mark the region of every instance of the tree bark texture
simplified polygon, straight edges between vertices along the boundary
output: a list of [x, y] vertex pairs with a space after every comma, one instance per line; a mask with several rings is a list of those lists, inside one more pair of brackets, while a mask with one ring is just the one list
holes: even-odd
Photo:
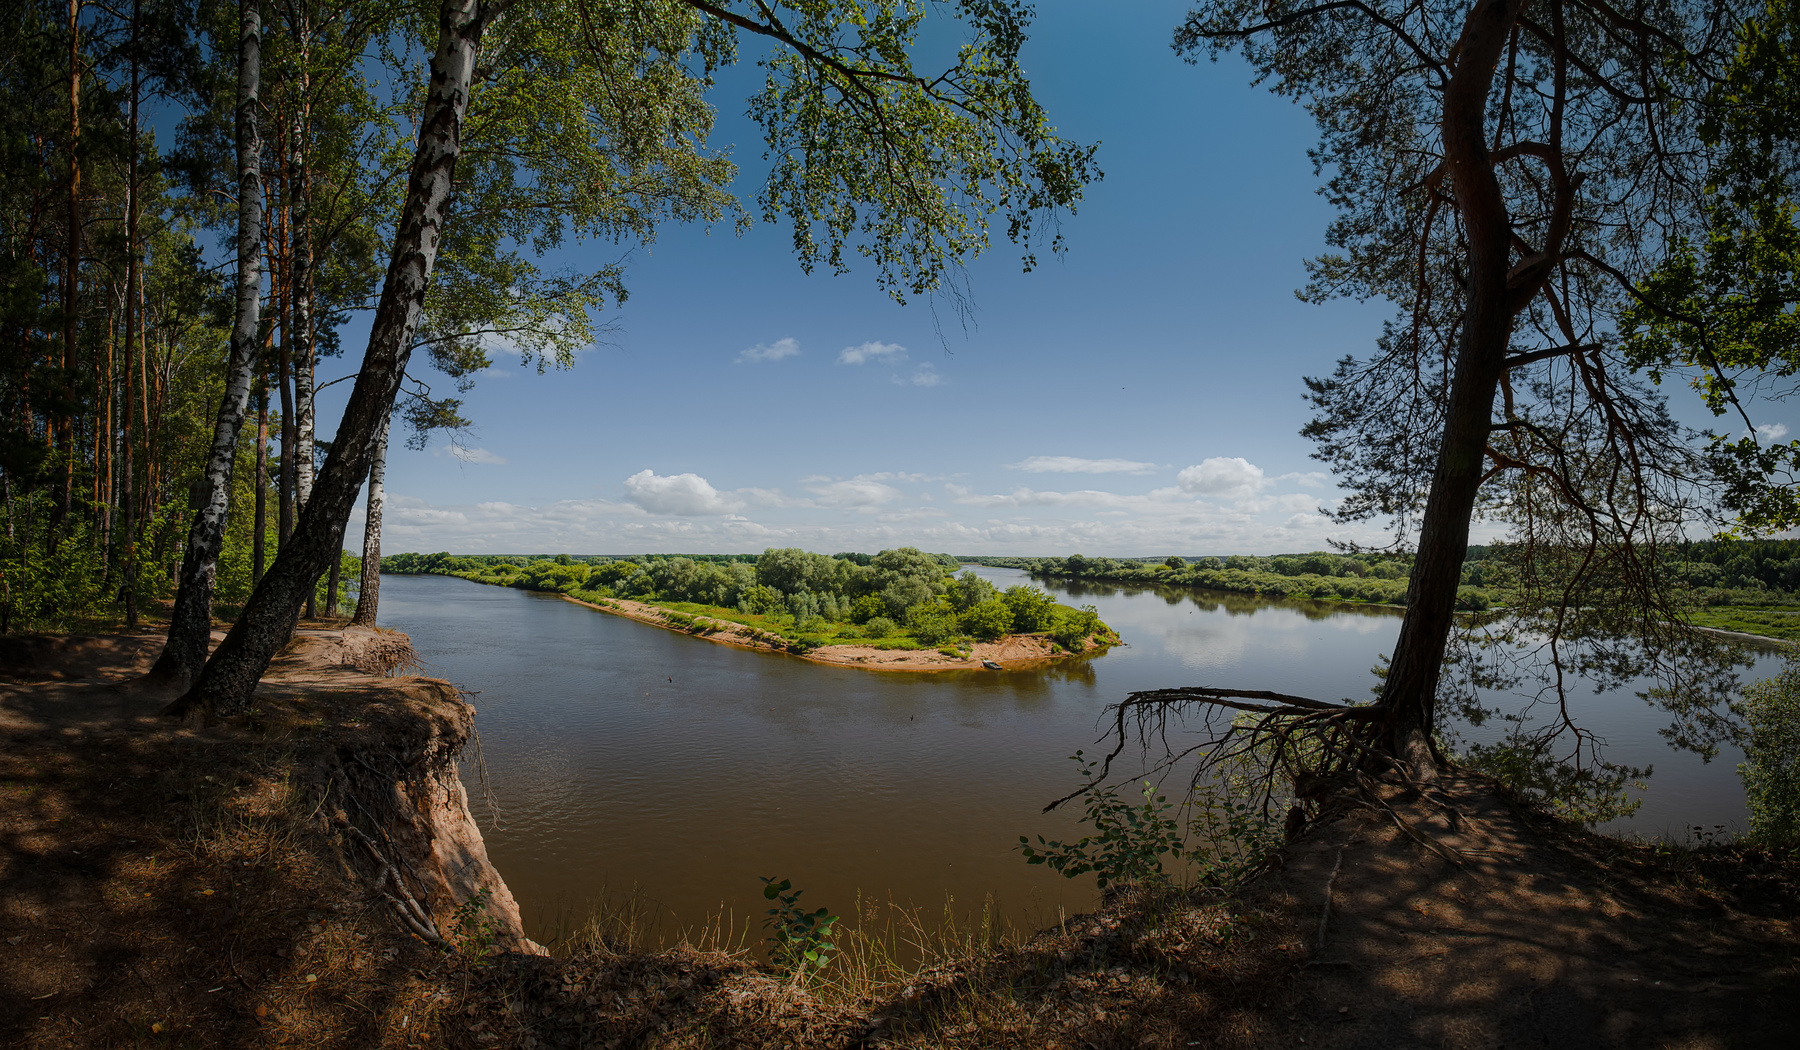
[[354, 625], [374, 627], [377, 621], [380, 580], [381, 538], [384, 491], [385, 462], [391, 417], [381, 424], [369, 473], [358, 602], [352, 621]]
[[[79, 45], [81, 0], [68, 0], [68, 69], [69, 135], [67, 153], [67, 224], [62, 295], [63, 316], [62, 383], [65, 407], [75, 404], [74, 380], [78, 361], [79, 274], [82, 249], [82, 229], [80, 199], [81, 175], [79, 148], [81, 130], [80, 111], [81, 59]], [[71, 507], [74, 463], [76, 453], [72, 409], [66, 407], [58, 423], [51, 530], [48, 539], [53, 547]]]
[[1518, 16], [1521, 0], [1481, 0], [1468, 15], [1458, 47], [1456, 68], [1444, 93], [1442, 128], [1444, 154], [1464, 226], [1470, 270], [1442, 440], [1424, 514], [1403, 623], [1378, 703], [1393, 712], [1386, 746], [1420, 778], [1430, 780], [1436, 771], [1430, 743], [1443, 658], [1451, 631], [1472, 516], [1483, 473], [1493, 405], [1504, 369], [1516, 309], [1508, 281], [1511, 223], [1483, 135], [1486, 106], [1496, 66]]
[[238, 178], [237, 311], [230, 343], [225, 392], [220, 405], [202, 479], [198, 509], [188, 535], [167, 643], [151, 674], [189, 684], [206, 663], [211, 627], [211, 604], [216, 582], [217, 562], [224, 535], [237, 444], [246, 413], [256, 357], [262, 275], [263, 199], [260, 168], [261, 144], [256, 119], [260, 81], [261, 22], [258, 0], [240, 0], [239, 78], [236, 123]]
[[431, 83], [420, 121], [420, 132], [392, 257], [372, 325], [368, 347], [327, 459], [290, 540], [284, 544], [240, 616], [191, 689], [170, 707], [171, 714], [225, 716], [244, 710], [270, 660], [292, 636], [303, 602], [333, 558], [339, 556], [345, 525], [376, 451], [376, 438], [392, 410], [420, 317], [439, 245], [440, 229], [451, 197], [461, 129], [480, 39], [489, 18], [502, 5], [483, 5], [474, 0], [442, 0], [439, 41], [431, 63]]

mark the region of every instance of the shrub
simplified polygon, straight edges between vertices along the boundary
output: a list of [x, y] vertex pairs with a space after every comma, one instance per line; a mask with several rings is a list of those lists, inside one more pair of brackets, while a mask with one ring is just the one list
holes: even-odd
[[862, 625], [862, 633], [872, 639], [879, 639], [887, 637], [894, 633], [898, 626], [893, 620], [885, 616], [873, 616]]
[[1800, 845], [1800, 658], [1791, 658], [1788, 666], [1776, 677], [1744, 689], [1742, 708], [1749, 733], [1743, 749], [1747, 760], [1738, 767], [1746, 792], [1752, 838], [1769, 845]]
[[980, 640], [994, 640], [1006, 634], [1013, 626], [1013, 614], [1008, 604], [998, 598], [988, 598], [967, 610], [959, 619], [962, 629]]
[[934, 646], [958, 638], [962, 632], [954, 614], [945, 603], [931, 602], [917, 605], [907, 612], [906, 622], [921, 643], [928, 646]]
[[1013, 630], [1021, 632], [1039, 632], [1049, 628], [1054, 617], [1055, 603], [1049, 595], [1034, 587], [1020, 585], [1008, 589], [1002, 597], [1012, 613]]
[[1093, 606], [1086, 606], [1079, 610], [1061, 610], [1059, 618], [1051, 631], [1053, 641], [1075, 652], [1080, 652], [1085, 646], [1087, 638], [1097, 629], [1099, 622], [1097, 611]]
[[864, 624], [876, 617], [886, 618], [889, 612], [887, 604], [880, 595], [868, 594], [856, 598], [851, 606], [850, 619], [855, 623]]

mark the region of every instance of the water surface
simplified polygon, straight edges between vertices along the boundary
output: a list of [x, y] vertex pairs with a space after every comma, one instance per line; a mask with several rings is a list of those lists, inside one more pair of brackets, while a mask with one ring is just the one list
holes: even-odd
[[[1093, 604], [1128, 643], [1103, 654], [1021, 672], [886, 673], [816, 664], [786, 655], [735, 649], [587, 609], [550, 596], [441, 577], [389, 576], [383, 579], [383, 624], [409, 633], [429, 672], [472, 690], [499, 827], [492, 829], [473, 762], [463, 768], [493, 859], [523, 907], [529, 930], [547, 936], [606, 896], [637, 892], [673, 930], [702, 923], [723, 907], [738, 923], [762, 917], [759, 875], [788, 878], [807, 891], [802, 903], [847, 912], [858, 895], [939, 912], [950, 897], [961, 911], [991, 900], [1005, 922], [1031, 929], [1094, 904], [1092, 876], [1073, 882], [1022, 862], [1014, 850], [1020, 834], [1079, 835], [1073, 813], [1041, 814], [1042, 805], [1075, 786], [1068, 754], [1094, 746], [1105, 706], [1133, 690], [1189, 685], [1257, 687], [1327, 699], [1367, 698], [1372, 666], [1391, 649], [1401, 620], [1394, 610], [1210, 594], [1167, 594], [1068, 584], [1048, 587], [1068, 604]], [[1652, 835], [1696, 824], [1744, 824], [1734, 750], [1708, 764], [1668, 748], [1655, 731], [1668, 719], [1629, 693], [1583, 698], [1586, 717], [1607, 737], [1613, 760], [1656, 767], [1644, 805], [1626, 829]], [[1014, 570], [980, 569], [1002, 587], [1025, 580]], [[1748, 678], [1774, 673], [1776, 661], [1765, 656]]]

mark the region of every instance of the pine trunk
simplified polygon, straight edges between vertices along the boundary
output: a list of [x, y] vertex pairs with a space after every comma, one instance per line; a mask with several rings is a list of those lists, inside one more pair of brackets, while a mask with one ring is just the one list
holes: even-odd
[[1431, 737], [1435, 722], [1437, 689], [1450, 634], [1473, 511], [1484, 469], [1492, 411], [1511, 338], [1516, 297], [1509, 287], [1510, 221], [1484, 137], [1486, 107], [1494, 71], [1519, 13], [1520, 0], [1483, 0], [1470, 12], [1458, 47], [1459, 59], [1444, 94], [1442, 128], [1445, 158], [1465, 231], [1469, 269], [1462, 330], [1457, 347], [1443, 437], [1423, 519], [1403, 623], [1378, 703], [1392, 712], [1386, 745], [1422, 782], [1435, 779], [1436, 763]]
[[440, 230], [452, 192], [462, 124], [481, 35], [494, 9], [471, 0], [442, 0], [439, 43], [431, 62], [431, 84], [421, 116], [419, 137], [391, 262], [371, 327], [369, 343], [350, 398], [308, 505], [301, 513], [295, 530], [194, 686], [171, 706], [171, 713], [223, 716], [243, 711], [274, 654], [291, 638], [305, 597], [341, 548], [344, 528], [374, 455], [377, 435], [391, 411], [416, 332], [439, 244]]
[[197, 502], [201, 504], [189, 531], [167, 643], [151, 674], [173, 681], [191, 683], [206, 663], [218, 556], [223, 542], [237, 443], [246, 413], [255, 360], [259, 321], [263, 224], [260, 161], [261, 147], [256, 120], [260, 79], [261, 24], [258, 0], [240, 0], [239, 84], [236, 123], [238, 177], [237, 312], [230, 343], [225, 392], [217, 416]]

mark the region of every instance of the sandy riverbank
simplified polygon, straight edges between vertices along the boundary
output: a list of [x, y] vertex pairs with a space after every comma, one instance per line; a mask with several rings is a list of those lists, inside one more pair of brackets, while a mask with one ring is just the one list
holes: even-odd
[[[992, 642], [974, 642], [966, 658], [950, 656], [935, 649], [890, 650], [867, 645], [828, 645], [793, 655], [788, 648], [788, 639], [741, 624], [712, 617], [674, 613], [652, 604], [625, 599], [605, 599], [603, 603], [586, 601], [564, 594], [565, 601], [722, 644], [763, 651], [789, 652], [792, 655], [820, 663], [884, 671], [925, 671], [980, 670], [985, 660], [1000, 664], [1005, 669], [1025, 668], [1078, 655], [1059, 648], [1046, 634], [1012, 634]], [[1098, 634], [1089, 638], [1089, 652], [1108, 644]]]

